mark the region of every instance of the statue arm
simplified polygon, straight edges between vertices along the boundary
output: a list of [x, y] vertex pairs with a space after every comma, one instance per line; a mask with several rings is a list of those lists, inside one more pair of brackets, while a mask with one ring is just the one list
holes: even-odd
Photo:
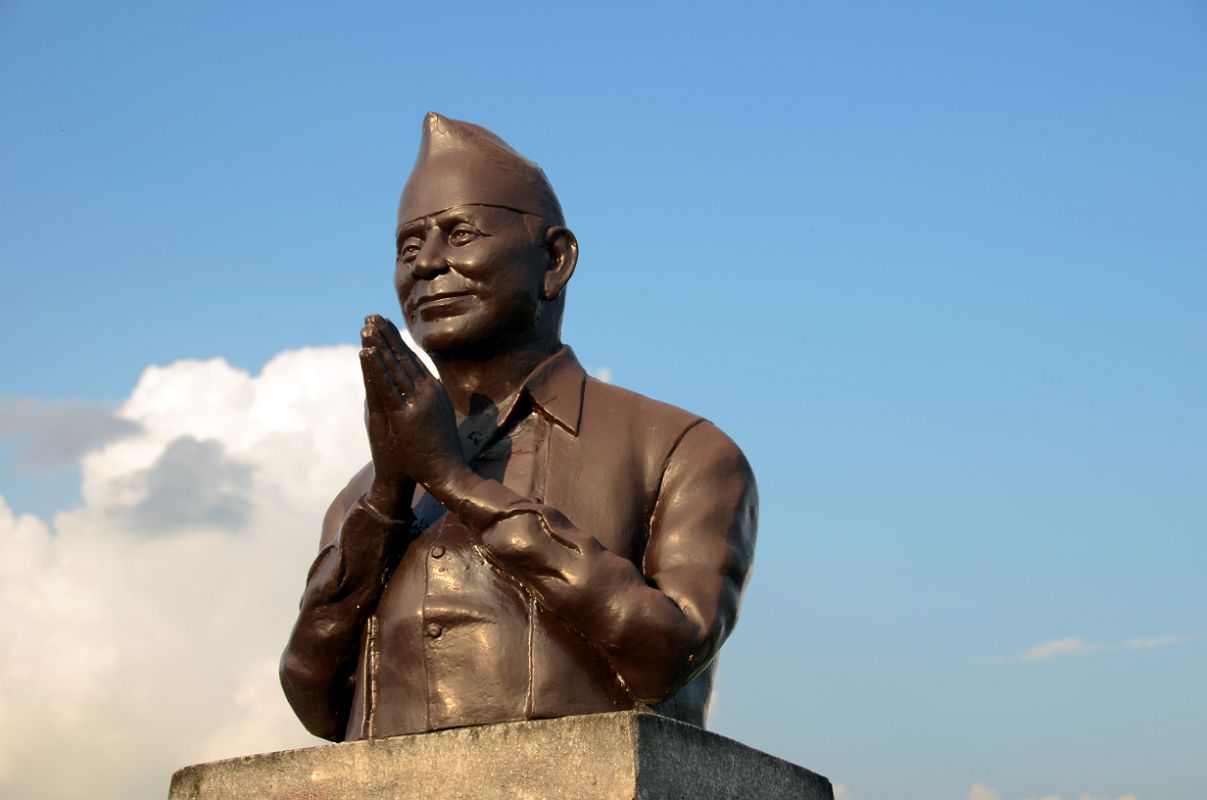
[[389, 566], [395, 559], [398, 547], [409, 536], [411, 519], [393, 520], [374, 510], [366, 501], [363, 493], [373, 472], [367, 466], [333, 501], [324, 519], [320, 551], [309, 572], [297, 620], [280, 663], [281, 683], [288, 701], [307, 730], [319, 737], [338, 741], [344, 737], [355, 685], [357, 659], [364, 623], [377, 604]]
[[708, 422], [699, 422], [682, 436], [667, 462], [649, 526], [649, 538], [641, 566], [605, 547], [591, 533], [578, 529], [557, 509], [525, 500], [495, 481], [482, 481], [462, 500], [457, 513], [480, 533], [485, 555], [521, 582], [546, 607], [594, 643], [639, 700], [656, 703], [672, 695], [707, 665], [735, 624], [740, 598], [752, 560], [757, 519], [757, 492], [750, 467], [734, 443]]

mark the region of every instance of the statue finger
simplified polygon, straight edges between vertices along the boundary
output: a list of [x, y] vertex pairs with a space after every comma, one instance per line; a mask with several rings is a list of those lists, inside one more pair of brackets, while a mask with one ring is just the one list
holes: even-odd
[[360, 350], [360, 359], [367, 403], [371, 414], [377, 413], [384, 414], [393, 406], [397, 405], [399, 400], [393, 386], [386, 376], [380, 356], [377, 352], [375, 347], [365, 347]]
[[371, 339], [379, 355], [387, 366], [387, 372], [403, 394], [413, 394], [418, 383], [427, 376], [426, 372], [418, 372], [414, 367], [416, 360], [414, 353], [405, 345], [394, 326], [383, 318], [377, 318], [386, 324], [371, 324], [365, 329], [371, 331]]
[[410, 346], [406, 344], [396, 326], [390, 320], [380, 317], [380, 323], [376, 326], [379, 333], [399, 362], [401, 367], [407, 374], [414, 384], [426, 379], [434, 378]]
[[401, 367], [416, 385], [426, 380], [436, 380], [429, 370], [414, 351], [398, 335], [397, 340], [398, 360]]
[[395, 348], [388, 333], [392, 329], [396, 334], [396, 328], [383, 316], [376, 314], [372, 314], [365, 317], [364, 326], [361, 331], [362, 343], [364, 347], [377, 347], [386, 350], [395, 355]]
[[[415, 382], [401, 366], [400, 361], [388, 347], [377, 345], [371, 349], [384, 379], [397, 398], [400, 403], [409, 397], [414, 397], [415, 391]], [[377, 335], [380, 339], [381, 334], [379, 330]]]
[[366, 348], [374, 346], [376, 334], [376, 326], [372, 316], [365, 318], [365, 323], [360, 332], [362, 347]]

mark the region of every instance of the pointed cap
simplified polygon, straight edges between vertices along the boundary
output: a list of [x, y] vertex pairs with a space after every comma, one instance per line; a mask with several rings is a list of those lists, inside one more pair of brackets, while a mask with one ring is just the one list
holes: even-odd
[[464, 204], [496, 205], [540, 216], [552, 225], [564, 224], [561, 207], [543, 171], [534, 163], [522, 157], [492, 132], [476, 125], [447, 118], [430, 111], [425, 117], [422, 140], [416, 162], [402, 193], [398, 218], [399, 225]]

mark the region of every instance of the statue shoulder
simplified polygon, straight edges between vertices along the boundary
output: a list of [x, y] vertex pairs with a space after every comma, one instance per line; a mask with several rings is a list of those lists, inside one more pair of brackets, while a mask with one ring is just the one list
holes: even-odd
[[707, 419], [690, 411], [618, 386], [588, 377], [584, 391], [583, 427], [614, 435], [622, 430], [629, 435], [649, 443], [658, 442], [669, 452], [686, 439], [721, 457], [741, 462], [745, 461], [740, 449], [729, 436]]
[[628, 389], [588, 377], [584, 386], [583, 425], [599, 424], [602, 420], [609, 426], [619, 425], [666, 432], [673, 435], [672, 431], [684, 429], [699, 422], [702, 418], [686, 410]]

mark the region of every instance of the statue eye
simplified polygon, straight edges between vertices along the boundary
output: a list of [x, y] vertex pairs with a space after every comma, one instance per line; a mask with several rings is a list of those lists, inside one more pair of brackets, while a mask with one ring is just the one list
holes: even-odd
[[448, 240], [451, 245], [456, 246], [463, 246], [478, 238], [479, 233], [472, 228], [465, 226], [457, 226], [449, 235]]
[[399, 248], [398, 257], [401, 260], [409, 260], [414, 258], [420, 252], [422, 245], [422, 240], [415, 237], [410, 237], [403, 242]]

